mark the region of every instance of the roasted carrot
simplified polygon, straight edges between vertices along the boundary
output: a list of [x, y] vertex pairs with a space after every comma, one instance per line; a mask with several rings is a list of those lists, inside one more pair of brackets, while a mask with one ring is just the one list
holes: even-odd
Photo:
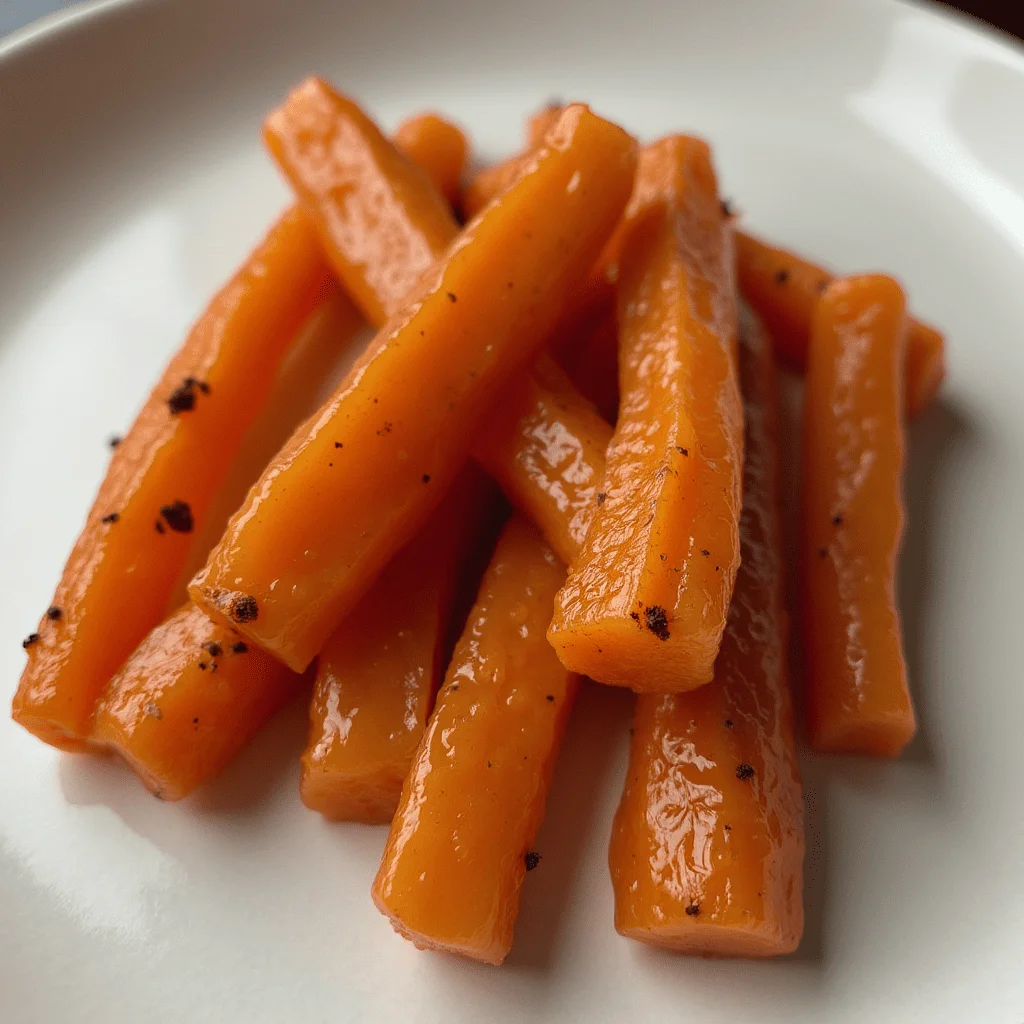
[[[833, 278], [828, 271], [786, 250], [772, 246], [744, 232], [737, 232], [736, 241], [738, 279], [743, 293], [759, 312], [773, 336], [780, 360], [801, 371], [807, 363], [813, 317], [819, 295]], [[934, 400], [945, 374], [944, 338], [934, 327], [910, 318], [906, 343], [905, 388], [905, 405], [907, 414], [912, 420]]]
[[518, 184], [474, 221], [433, 272], [414, 289], [406, 308], [384, 327], [320, 413], [296, 434], [254, 488], [189, 592], [212, 615], [226, 619], [298, 671], [305, 667], [391, 558], [420, 529], [468, 454], [474, 431], [500, 388], [552, 328], [567, 297], [582, 281], [625, 206], [635, 169], [635, 142], [621, 130], [581, 106], [569, 108]]
[[804, 843], [801, 794], [787, 667], [787, 622], [783, 582], [783, 552], [779, 515], [778, 395], [771, 346], [750, 317], [741, 330], [740, 371], [746, 418], [746, 450], [741, 538], [742, 561], [712, 683], [687, 694], [640, 696], [637, 701], [626, 785], [613, 827], [609, 861], [615, 896], [615, 923], [618, 931], [638, 940], [698, 954], [765, 957], [795, 950], [803, 929], [802, 878]]
[[424, 113], [405, 120], [397, 128], [394, 135], [394, 144], [411, 160], [424, 169], [438, 190], [452, 208], [458, 203], [461, 189], [461, 181], [467, 157], [468, 147], [465, 135], [455, 124], [433, 113]]
[[554, 595], [564, 576], [564, 567], [532, 526], [514, 516], [501, 536], [403, 790], [372, 892], [375, 903], [399, 932], [420, 947], [446, 950], [498, 965], [510, 950], [522, 883], [531, 861], [531, 846], [540, 825], [553, 766], [579, 679], [565, 670], [544, 638]]
[[541, 145], [546, 135], [556, 123], [564, 108], [564, 104], [553, 101], [534, 113], [528, 120], [526, 138], [526, 150], [532, 151]]
[[67, 750], [86, 749], [91, 712], [102, 689], [140, 641], [167, 614], [168, 601], [189, 551], [191, 532], [202, 523], [212, 497], [254, 416], [259, 412], [293, 336], [333, 285], [316, 236], [303, 216], [293, 209], [284, 215], [201, 316], [115, 452], [84, 529], [69, 558], [52, 603], [27, 649], [29, 660], [13, 702], [13, 719], [47, 742]]
[[838, 280], [826, 287], [814, 316], [805, 388], [802, 451], [802, 640], [806, 658], [805, 705], [810, 744], [819, 751], [894, 757], [913, 736], [916, 728], [902, 647], [901, 624], [895, 597], [896, 562], [904, 519], [901, 485], [904, 445], [902, 377], [906, 336], [905, 298], [899, 284], [886, 276], [871, 275]]
[[480, 471], [469, 466], [422, 531], [387, 567], [358, 607], [331, 636], [318, 658], [310, 716], [310, 735], [302, 758], [301, 793], [305, 805], [331, 819], [386, 823], [391, 820], [445, 668], [443, 659], [451, 626], [457, 579], [482, 525], [494, 492]]
[[92, 741], [121, 755], [156, 796], [169, 801], [181, 799], [200, 784], [217, 775], [260, 727], [296, 692], [300, 678], [271, 656], [244, 641], [233, 629], [214, 623], [196, 606], [185, 605], [146, 637], [109, 684], [97, 708]]
[[709, 682], [725, 625], [738, 564], [743, 432], [736, 364], [736, 305], [729, 224], [722, 217], [710, 151], [701, 140], [672, 136], [644, 150], [637, 181], [647, 181], [650, 195], [633, 204], [619, 268], [620, 410], [600, 490], [606, 497], [595, 510], [582, 548], [557, 599], [549, 637], [566, 666], [600, 681], [656, 693], [681, 692]]

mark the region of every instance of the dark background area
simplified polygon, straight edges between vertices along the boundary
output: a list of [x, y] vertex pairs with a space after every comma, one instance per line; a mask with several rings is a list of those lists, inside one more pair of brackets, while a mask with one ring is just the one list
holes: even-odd
[[1024, 2], [1020, 0], [970, 0], [971, 2], [945, 3], [941, 6], [947, 6], [975, 16], [1019, 37], [1024, 38]]

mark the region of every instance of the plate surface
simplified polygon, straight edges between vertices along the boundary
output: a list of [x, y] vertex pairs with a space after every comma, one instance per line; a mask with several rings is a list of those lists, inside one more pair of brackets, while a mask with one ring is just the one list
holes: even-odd
[[389, 126], [407, 112], [434, 105], [461, 120], [484, 156], [516, 147], [523, 115], [551, 96], [582, 97], [645, 137], [683, 127], [712, 138], [725, 186], [752, 227], [843, 269], [889, 268], [906, 282], [915, 310], [948, 330], [950, 378], [940, 403], [912, 428], [902, 602], [922, 735], [900, 763], [805, 762], [810, 839], [807, 938], [797, 955], [772, 963], [690, 961], [642, 948], [615, 935], [605, 843], [623, 772], [629, 700], [620, 692], [586, 690], [569, 734], [538, 847], [544, 858], [525, 886], [515, 951], [502, 971], [415, 952], [372, 907], [367, 892], [385, 836], [376, 828], [329, 826], [301, 807], [295, 789], [305, 710], [296, 704], [216, 783], [182, 805], [159, 805], [118, 764], [56, 755], [0, 716], [0, 1017], [7, 1021], [400, 1021], [908, 1022], [1024, 1023], [1024, 693], [1020, 582], [1024, 577], [1024, 134], [1024, 57], [994, 34], [893, 0], [637, 1], [627, 4], [519, 0], [516, 4], [398, 1], [294, 4], [279, 0], [152, 0], [85, 7], [0, 43], [0, 656], [0, 696], [5, 707], [23, 665], [19, 642], [44, 607], [106, 463], [105, 437], [123, 428], [190, 321], [287, 198], [259, 143], [260, 116], [302, 75], [320, 71], [360, 98]]

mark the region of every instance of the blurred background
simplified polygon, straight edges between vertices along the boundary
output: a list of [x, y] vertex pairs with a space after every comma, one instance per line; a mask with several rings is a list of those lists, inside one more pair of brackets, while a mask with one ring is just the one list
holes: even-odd
[[[1024, 37], [1024, 4], [1019, 0], [964, 0], [966, 2], [942, 4], [973, 15], [1019, 37]], [[7, 34], [46, 14], [72, 6], [59, 0], [0, 0], [0, 37]]]

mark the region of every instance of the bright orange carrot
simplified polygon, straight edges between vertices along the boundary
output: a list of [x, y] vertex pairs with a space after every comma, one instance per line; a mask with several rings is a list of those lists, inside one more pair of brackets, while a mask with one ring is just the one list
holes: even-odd
[[391, 558], [416, 533], [452, 481], [472, 443], [474, 431], [499, 389], [552, 328], [568, 295], [579, 286], [626, 204], [635, 166], [635, 142], [621, 130], [578, 105], [566, 111], [548, 145], [535, 154], [533, 169], [468, 228], [433, 272], [415, 288], [408, 305], [379, 334], [318, 416], [293, 438], [257, 484], [189, 592], [210, 614], [234, 621], [242, 631], [297, 670], [304, 668]]
[[[453, 239], [452, 213], [427, 172], [395, 147], [357, 105], [319, 78], [310, 78], [294, 89], [283, 105], [267, 116], [263, 137], [309, 215], [341, 284], [374, 326], [383, 323], [404, 301], [424, 271]], [[412, 216], [416, 218], [415, 231], [408, 226]]]
[[491, 964], [500, 964], [510, 949], [521, 889], [532, 844], [541, 823], [548, 784], [579, 679], [563, 668], [544, 637], [555, 592], [564, 578], [564, 568], [533, 527], [515, 516], [504, 530], [456, 651], [403, 791], [372, 892], [375, 903], [398, 931], [421, 948], [443, 949]]
[[435, 186], [451, 207], [455, 207], [459, 200], [462, 177], [467, 157], [468, 147], [466, 137], [456, 125], [433, 113], [424, 113], [405, 120], [397, 128], [394, 135], [394, 143], [406, 156], [425, 170]]
[[[833, 278], [829, 272], [788, 251], [769, 245], [746, 233], [736, 232], [737, 270], [741, 289], [763, 318], [775, 341], [780, 359], [796, 369], [803, 369], [807, 361], [814, 311], [820, 294]], [[906, 350], [905, 383], [905, 400], [907, 415], [912, 419], [921, 413], [934, 399], [945, 375], [943, 336], [932, 327], [912, 318], [909, 322]]]
[[806, 660], [805, 705], [810, 743], [816, 750], [894, 757], [913, 736], [916, 726], [907, 680], [895, 586], [896, 561], [904, 520], [901, 486], [904, 444], [902, 412], [906, 312], [903, 291], [893, 279], [878, 275], [835, 280], [823, 293], [814, 316], [804, 398], [802, 569], [803, 601], [802, 637]]
[[698, 954], [760, 957], [790, 952], [798, 945], [803, 928], [802, 881], [804, 842], [801, 795], [787, 667], [787, 635], [779, 506], [778, 397], [772, 349], [756, 323], [747, 318], [741, 332], [740, 369], [746, 416], [742, 558], [726, 630], [711, 684], [684, 695], [642, 695], [637, 701], [626, 786], [613, 826], [609, 860], [615, 898], [615, 925], [620, 932], [638, 940]]
[[300, 679], [270, 655], [247, 643], [232, 629], [212, 622], [202, 611], [187, 604], [148, 635], [109, 684], [97, 708], [92, 737], [95, 743], [121, 755], [157, 797], [171, 801], [183, 798], [199, 785], [218, 774], [259, 728], [295, 694]]
[[543, 142], [546, 135], [557, 122], [565, 105], [556, 101], [552, 101], [532, 115], [528, 120], [526, 139], [526, 150], [531, 151], [539, 147]]
[[329, 289], [330, 274], [314, 232], [298, 211], [289, 211], [279, 220], [234, 277], [211, 302], [168, 367], [124, 440], [118, 446], [85, 526], [66, 565], [51, 606], [27, 644], [29, 660], [13, 702], [13, 718], [43, 740], [64, 749], [85, 749], [94, 704], [106, 683], [140, 641], [164, 616], [176, 579], [188, 555], [191, 531], [203, 521], [209, 503], [251, 422], [260, 409], [291, 340]]
[[743, 431], [736, 365], [736, 304], [729, 225], [722, 216], [709, 148], [700, 140], [672, 136], [644, 150], [637, 181], [646, 183], [640, 205], [633, 202], [619, 270], [620, 410], [600, 490], [607, 496], [595, 511], [582, 549], [557, 600], [549, 637], [566, 666], [603, 682], [629, 686], [640, 692], [681, 692], [709, 682], [725, 625], [738, 563]]
[[456, 586], [494, 493], [480, 471], [469, 467], [421, 532], [387, 567], [353, 614], [334, 632], [319, 655], [310, 714], [310, 735], [302, 760], [301, 793], [304, 804], [331, 819], [383, 823], [392, 821], [401, 790], [424, 729], [445, 667], [443, 659], [451, 627]]

